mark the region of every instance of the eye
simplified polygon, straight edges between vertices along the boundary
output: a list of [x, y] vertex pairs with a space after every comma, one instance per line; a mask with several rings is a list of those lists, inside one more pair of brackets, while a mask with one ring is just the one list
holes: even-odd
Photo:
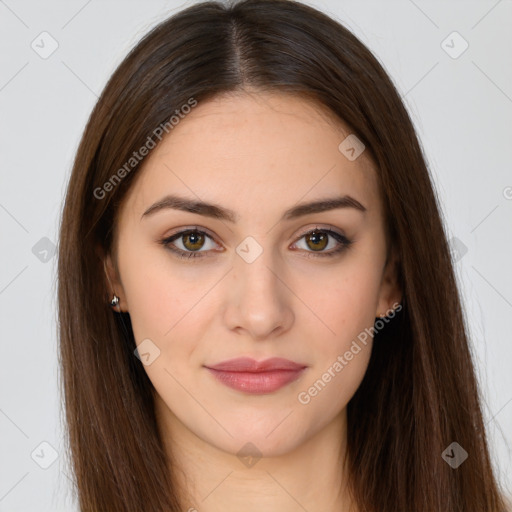
[[[220, 252], [215, 247], [215, 241], [213, 237], [204, 231], [197, 228], [191, 228], [176, 233], [159, 241], [160, 245], [161, 244], [180, 258], [196, 258], [210, 256], [213, 251]], [[317, 227], [305, 233], [292, 245], [297, 245], [304, 239], [305, 245], [297, 247], [305, 252], [304, 256], [309, 257], [330, 257], [339, 254], [351, 245], [352, 241], [347, 238], [343, 235], [331, 229]]]
[[340, 253], [348, 248], [353, 242], [342, 234], [330, 229], [322, 229], [317, 227], [302, 235], [294, 245], [303, 240], [304, 240], [303, 246], [298, 248], [305, 250], [308, 253], [306, 257], [329, 257]]
[[[196, 228], [181, 231], [170, 236], [160, 241], [161, 244], [180, 257], [185, 258], [204, 257], [206, 252], [207, 253], [214, 248], [211, 245], [214, 241], [212, 237], [207, 233]], [[176, 240], [177, 244], [173, 244]]]

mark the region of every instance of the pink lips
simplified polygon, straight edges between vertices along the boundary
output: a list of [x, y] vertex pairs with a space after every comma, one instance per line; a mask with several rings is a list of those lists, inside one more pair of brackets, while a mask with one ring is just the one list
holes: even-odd
[[247, 358], [236, 358], [206, 368], [222, 383], [234, 389], [250, 393], [267, 393], [275, 391], [281, 388], [287, 384], [299, 378], [306, 366], [294, 362], [286, 359], [278, 358], [272, 358], [259, 362], [253, 359]]

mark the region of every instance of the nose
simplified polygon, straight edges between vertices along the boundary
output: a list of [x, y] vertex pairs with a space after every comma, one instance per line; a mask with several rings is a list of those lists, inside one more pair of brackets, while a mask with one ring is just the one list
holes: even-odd
[[256, 340], [263, 340], [275, 337], [289, 330], [294, 321], [294, 315], [292, 307], [293, 294], [286, 283], [286, 277], [283, 271], [272, 257], [271, 251], [265, 251], [253, 262], [249, 263], [237, 255], [234, 257], [233, 268], [229, 275], [229, 280], [226, 284], [228, 290], [224, 313], [224, 323], [231, 330]]

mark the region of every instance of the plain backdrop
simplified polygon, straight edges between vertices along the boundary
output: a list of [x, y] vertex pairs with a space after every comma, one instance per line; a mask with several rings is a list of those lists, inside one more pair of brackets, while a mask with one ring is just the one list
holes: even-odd
[[[74, 154], [91, 109], [112, 72], [129, 50], [152, 26], [191, 2], [74, 0], [70, 1], [0, 0], [0, 225], [1, 229], [0, 300], [1, 327], [0, 416], [0, 511], [75, 511], [66, 470], [58, 377], [55, 292], [57, 258], [54, 254], [61, 208]], [[412, 117], [425, 152], [439, 197], [457, 263], [456, 270], [469, 322], [493, 458], [501, 481], [510, 491], [512, 470], [512, 339], [509, 326], [512, 315], [512, 176], [511, 155], [512, 133], [512, 1], [430, 1], [422, 0], [378, 1], [312, 0], [308, 3], [335, 17], [352, 31], [371, 49], [393, 79]]]

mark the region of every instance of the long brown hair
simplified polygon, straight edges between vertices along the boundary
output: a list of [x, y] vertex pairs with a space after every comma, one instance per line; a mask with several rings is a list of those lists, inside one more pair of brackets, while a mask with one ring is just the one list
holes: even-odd
[[[399, 254], [398, 274], [403, 295], [403, 308], [393, 321], [377, 333], [366, 377], [348, 405], [348, 450], [351, 490], [362, 512], [504, 512], [505, 505], [492, 469], [466, 327], [439, 205], [414, 127], [396, 89], [380, 63], [355, 36], [335, 20], [309, 6], [290, 0], [244, 0], [230, 3], [203, 2], [184, 9], [152, 29], [125, 58], [109, 80], [90, 117], [78, 149], [68, 187], [61, 223], [58, 270], [60, 361], [71, 467], [82, 512], [175, 511], [181, 510], [172, 461], [167, 458], [157, 426], [153, 406], [153, 387], [140, 361], [134, 355], [135, 343], [128, 313], [116, 313], [110, 310], [102, 256], [113, 251], [113, 234], [120, 205], [141, 165], [126, 162], [150, 139], [158, 144], [155, 129], [166, 124], [173, 114], [192, 99], [200, 103], [221, 94], [246, 88], [302, 95], [326, 107], [347, 124], [367, 148], [376, 163], [390, 242]], [[441, 455], [455, 441], [468, 453], [468, 459], [455, 469]]]

